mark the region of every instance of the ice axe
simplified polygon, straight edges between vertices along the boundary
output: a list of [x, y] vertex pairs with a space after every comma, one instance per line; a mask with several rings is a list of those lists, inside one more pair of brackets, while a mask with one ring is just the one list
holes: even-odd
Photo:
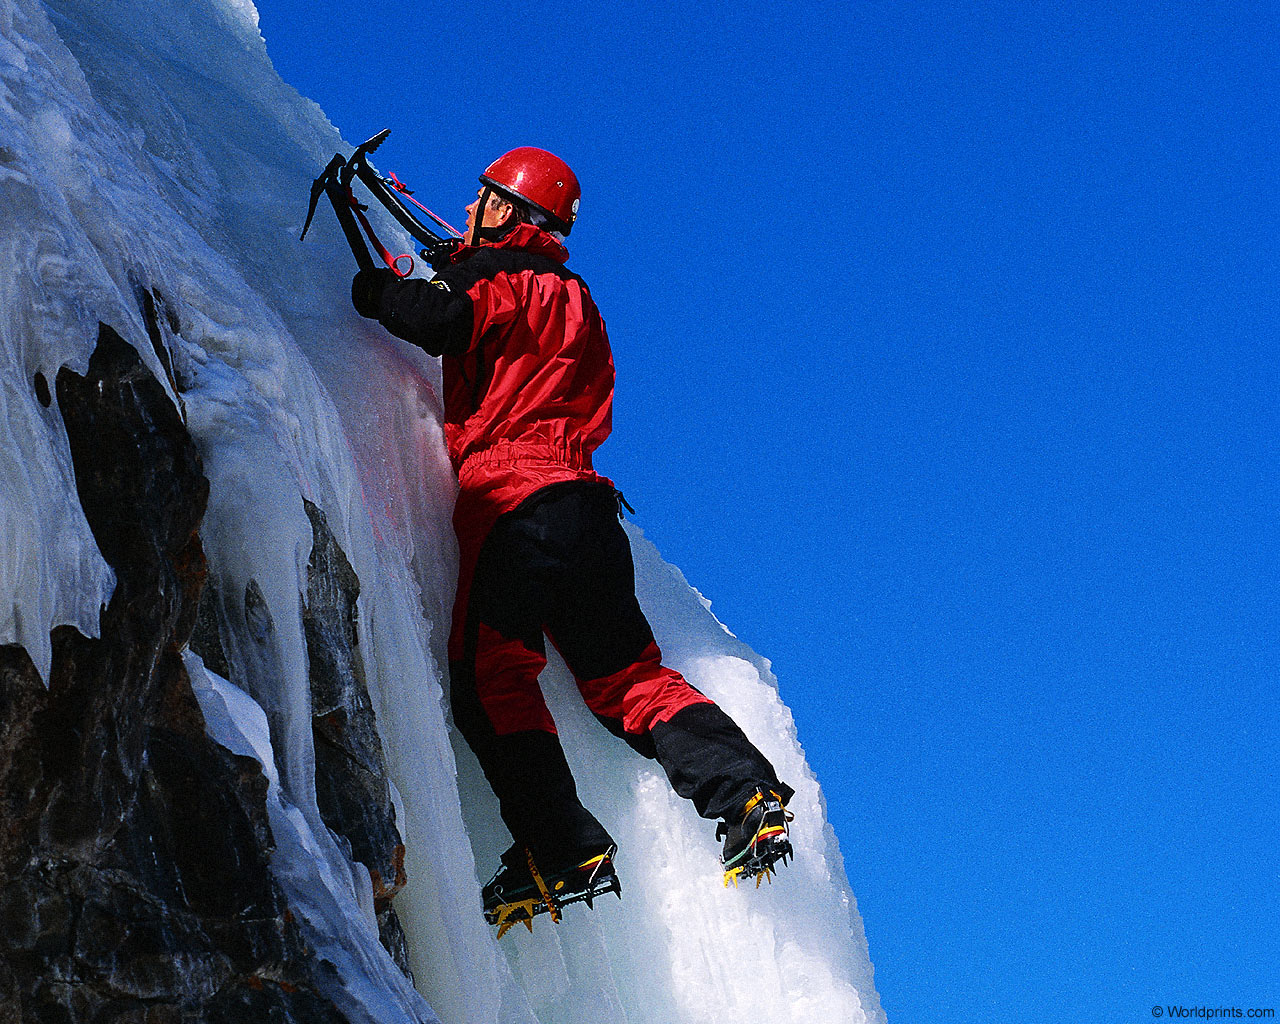
[[[365, 215], [366, 208], [356, 200], [352, 188], [352, 180], [357, 178], [405, 230], [423, 245], [419, 255], [436, 266], [457, 248], [462, 234], [413, 198], [411, 191], [392, 175], [383, 178], [366, 159], [389, 137], [390, 129], [384, 129], [358, 146], [350, 158], [335, 155], [320, 176], [313, 182], [308, 213], [301, 237], [305, 238], [321, 194], [328, 195], [353, 253], [361, 269], [377, 266], [360, 233], [361, 228], [384, 263], [401, 277], [412, 271], [412, 258], [407, 254], [393, 256], [381, 243]], [[406, 205], [402, 196], [454, 236], [446, 239], [418, 219]], [[402, 271], [398, 264], [405, 259], [409, 259], [409, 268]]]

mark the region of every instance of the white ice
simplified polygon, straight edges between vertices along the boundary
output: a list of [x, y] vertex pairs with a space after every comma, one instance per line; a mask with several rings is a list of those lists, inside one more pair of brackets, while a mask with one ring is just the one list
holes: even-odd
[[[448, 728], [444, 651], [457, 557], [449, 521], [455, 486], [441, 445], [439, 364], [356, 317], [349, 307], [350, 258], [333, 221], [321, 214], [306, 245], [296, 242], [311, 178], [343, 143], [318, 107], [281, 82], [270, 65], [249, 0], [0, 0], [0, 396], [0, 643], [22, 643], [47, 674], [50, 627], [66, 622], [91, 635], [114, 584], [80, 510], [56, 397], [48, 409], [35, 396], [37, 371], [52, 385], [61, 366], [84, 369], [102, 320], [129, 339], [161, 381], [167, 378], [145, 335], [136, 289], [155, 288], [179, 328], [161, 322], [182, 394], [173, 394], [203, 455], [212, 493], [202, 532], [232, 679], [213, 678], [194, 656], [187, 661], [214, 739], [260, 760], [272, 784], [269, 808], [278, 845], [272, 866], [315, 943], [338, 966], [329, 994], [353, 1020], [431, 1020], [429, 1006], [445, 1024], [687, 1024], [749, 1015], [781, 1023], [883, 1021], [861, 925], [821, 797], [767, 664], [725, 630], [685, 582], [634, 529], [640, 595], [669, 661], [732, 713], [795, 788], [794, 860], [771, 887], [724, 889], [713, 829], [673, 796], [660, 772], [609, 735], [588, 715], [561, 664], [550, 665], [543, 681], [586, 800], [620, 841], [624, 900], [571, 908], [559, 929], [541, 918], [532, 936], [517, 928], [498, 943], [479, 915], [478, 889], [508, 841], [474, 759]], [[397, 900], [422, 1001], [408, 991], [371, 929], [368, 873], [346, 862], [316, 811], [307, 668], [300, 609], [311, 536], [302, 498], [320, 506], [360, 578], [359, 647], [398, 797], [410, 883]]]

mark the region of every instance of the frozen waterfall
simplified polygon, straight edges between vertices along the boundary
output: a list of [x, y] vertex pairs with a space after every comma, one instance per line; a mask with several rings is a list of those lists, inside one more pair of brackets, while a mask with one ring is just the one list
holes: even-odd
[[[311, 179], [343, 143], [320, 109], [282, 82], [272, 68], [249, 0], [0, 0], [0, 259], [4, 266], [0, 346], [0, 645], [22, 645], [47, 679], [52, 627], [67, 624], [92, 637], [115, 584], [77, 500], [70, 450], [50, 387], [63, 365], [83, 373], [103, 322], [131, 343], [179, 410], [202, 458], [211, 493], [201, 532], [227, 677], [189, 651], [185, 662], [212, 738], [264, 766], [275, 846], [271, 867], [316, 954], [333, 965], [325, 993], [349, 1021], [438, 1020], [451, 1024], [678, 1024], [745, 1019], [817, 1024], [883, 1021], [863, 931], [822, 797], [768, 664], [730, 634], [636, 528], [630, 528], [643, 604], [669, 663], [724, 707], [795, 788], [794, 860], [771, 886], [724, 888], [712, 828], [672, 795], [661, 772], [604, 731], [583, 706], [555, 655], [542, 681], [585, 800], [619, 842], [624, 899], [571, 910], [558, 928], [544, 918], [497, 941], [479, 914], [479, 890], [508, 841], [474, 759], [448, 727], [444, 649], [457, 558], [449, 519], [455, 487], [441, 441], [439, 365], [354, 315], [348, 300], [350, 258], [331, 218], [320, 216], [305, 246], [297, 241]], [[303, 603], [315, 533], [304, 501], [321, 510], [358, 580], [356, 671], [367, 687], [386, 759], [408, 881], [393, 903], [403, 925], [416, 992], [379, 941], [371, 874], [327, 828], [318, 809]]]

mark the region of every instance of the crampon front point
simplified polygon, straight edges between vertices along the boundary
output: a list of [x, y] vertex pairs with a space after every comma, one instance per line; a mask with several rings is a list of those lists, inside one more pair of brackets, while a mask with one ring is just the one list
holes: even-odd
[[541, 914], [550, 914], [552, 922], [559, 923], [563, 907], [584, 901], [591, 909], [596, 897], [611, 892], [621, 898], [621, 885], [611, 862], [617, 847], [610, 847], [608, 851], [591, 857], [566, 869], [542, 874], [526, 849], [529, 876], [513, 879], [514, 884], [504, 887], [498, 883], [505, 871], [500, 871], [485, 889], [484, 915], [487, 922], [498, 927], [497, 937], [501, 938], [514, 925], [523, 923], [531, 933], [533, 918]]

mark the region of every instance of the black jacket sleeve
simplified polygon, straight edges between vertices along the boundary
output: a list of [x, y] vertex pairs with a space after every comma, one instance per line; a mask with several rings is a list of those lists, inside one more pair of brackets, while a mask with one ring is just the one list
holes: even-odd
[[445, 354], [460, 355], [469, 348], [473, 326], [473, 304], [466, 291], [451, 284], [443, 277], [438, 276], [430, 281], [419, 279], [398, 279], [387, 284], [382, 293], [377, 312], [377, 319], [388, 331], [436, 356]]

